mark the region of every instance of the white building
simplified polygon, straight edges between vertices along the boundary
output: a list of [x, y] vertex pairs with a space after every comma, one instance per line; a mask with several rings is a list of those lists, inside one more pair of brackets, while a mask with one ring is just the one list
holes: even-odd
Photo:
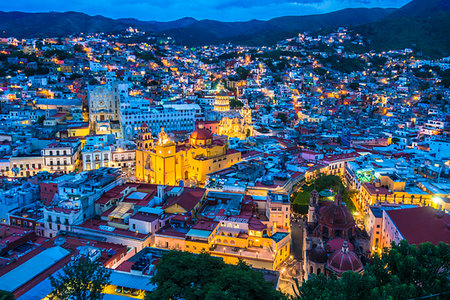
[[116, 141], [114, 135], [100, 135], [96, 136], [87, 136], [86, 143], [82, 151], [83, 170], [86, 171], [98, 169], [101, 167], [106, 167], [121, 168], [122, 171], [125, 171], [134, 169], [136, 153], [134, 143], [122, 141]]
[[89, 87], [89, 111], [91, 132], [98, 134], [105, 134], [114, 133], [118, 138], [121, 133], [119, 118], [120, 120], [120, 102], [128, 97], [129, 87], [129, 83], [114, 82], [112, 85], [100, 85]]
[[119, 170], [108, 168], [103, 168], [94, 171], [65, 175], [55, 180], [59, 190], [49, 205], [44, 208], [44, 235], [48, 237], [56, 236], [59, 230], [72, 231], [74, 225], [78, 225], [91, 218], [95, 215], [95, 201], [105, 192], [123, 183], [122, 182]]
[[60, 172], [67, 173], [74, 172], [77, 166], [79, 158], [80, 141], [74, 145], [69, 143], [59, 142], [61, 143], [53, 143], [48, 145], [41, 151], [43, 159], [44, 165], [44, 171], [52, 172]]
[[27, 182], [19, 186], [6, 187], [0, 191], [0, 224], [9, 224], [9, 212], [10, 212], [16, 209], [25, 207], [36, 202], [39, 198], [39, 186]]
[[129, 99], [121, 104], [121, 121], [125, 139], [126, 138], [130, 138], [137, 134], [142, 124], [146, 123], [153, 134], [158, 134], [163, 126], [166, 132], [179, 131], [183, 130], [192, 131], [195, 129], [195, 121], [201, 117], [201, 109], [199, 105], [195, 104], [165, 104], [161, 106], [151, 106], [149, 100], [139, 99]]

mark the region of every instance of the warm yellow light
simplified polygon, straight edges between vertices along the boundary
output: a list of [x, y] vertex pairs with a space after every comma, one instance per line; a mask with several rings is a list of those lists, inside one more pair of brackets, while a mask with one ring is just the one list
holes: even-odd
[[443, 200], [439, 197], [436, 197], [432, 198], [433, 203], [436, 204], [440, 204], [442, 201]]

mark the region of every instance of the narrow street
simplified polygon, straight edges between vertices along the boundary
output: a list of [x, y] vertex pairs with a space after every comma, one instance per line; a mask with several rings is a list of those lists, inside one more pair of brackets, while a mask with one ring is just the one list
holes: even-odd
[[297, 222], [296, 223], [293, 218], [291, 221], [291, 236], [292, 240], [291, 247], [291, 257], [280, 266], [278, 270], [280, 274], [279, 290], [286, 294], [295, 295], [293, 290], [293, 286], [295, 286], [295, 279], [296, 277], [301, 285], [302, 256], [303, 238], [303, 227], [304, 223], [302, 219]]

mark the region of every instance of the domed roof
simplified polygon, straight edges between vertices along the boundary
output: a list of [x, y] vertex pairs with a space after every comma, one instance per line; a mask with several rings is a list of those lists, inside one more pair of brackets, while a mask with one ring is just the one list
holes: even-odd
[[332, 228], [339, 229], [347, 229], [355, 226], [355, 222], [353, 217], [348, 207], [342, 204], [335, 205], [334, 203], [330, 205], [324, 205], [320, 208], [319, 213], [319, 224]]
[[348, 250], [348, 243], [345, 241], [341, 250], [338, 250], [332, 253], [328, 259], [327, 266], [330, 270], [340, 275], [341, 274], [347, 271], [359, 272], [363, 270], [363, 266], [360, 260], [354, 252]]
[[324, 248], [320, 246], [317, 246], [310, 250], [309, 255], [309, 259], [314, 262], [319, 263], [326, 263], [328, 258], [327, 254]]
[[202, 128], [198, 128], [192, 133], [190, 137], [193, 139], [199, 140], [203, 140], [212, 139], [213, 137], [212, 133], [207, 129]]

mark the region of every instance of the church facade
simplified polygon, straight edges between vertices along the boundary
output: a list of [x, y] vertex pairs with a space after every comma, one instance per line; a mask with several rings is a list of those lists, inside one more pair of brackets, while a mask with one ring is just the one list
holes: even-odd
[[187, 183], [198, 184], [202, 185], [206, 179], [206, 175], [229, 167], [232, 165], [241, 161], [241, 153], [228, 148], [228, 141], [221, 138], [215, 138], [210, 131], [201, 127], [197, 128], [190, 136], [188, 141], [178, 143], [172, 142], [162, 128], [157, 140], [158, 141], [154, 141], [148, 126], [144, 123], [141, 127], [137, 142], [136, 159], [136, 178], [141, 181], [151, 183], [169, 185], [177, 185], [182, 181]]
[[334, 201], [319, 201], [320, 194], [315, 190], [310, 193], [310, 199], [308, 215], [308, 219], [304, 227], [303, 259], [303, 279], [307, 280], [309, 275], [314, 274], [324, 274], [327, 276], [334, 275], [340, 278], [345, 271], [350, 271], [362, 273], [364, 269], [363, 261], [370, 253], [370, 240], [366, 232], [360, 229], [356, 226], [355, 221], [349, 209], [342, 201], [342, 196], [338, 193], [335, 197]]
[[91, 134], [113, 134], [118, 138], [122, 138], [122, 132], [120, 122], [120, 99], [128, 94], [128, 84], [116, 82], [105, 85], [98, 85], [89, 87], [88, 99], [89, 105], [89, 121]]

